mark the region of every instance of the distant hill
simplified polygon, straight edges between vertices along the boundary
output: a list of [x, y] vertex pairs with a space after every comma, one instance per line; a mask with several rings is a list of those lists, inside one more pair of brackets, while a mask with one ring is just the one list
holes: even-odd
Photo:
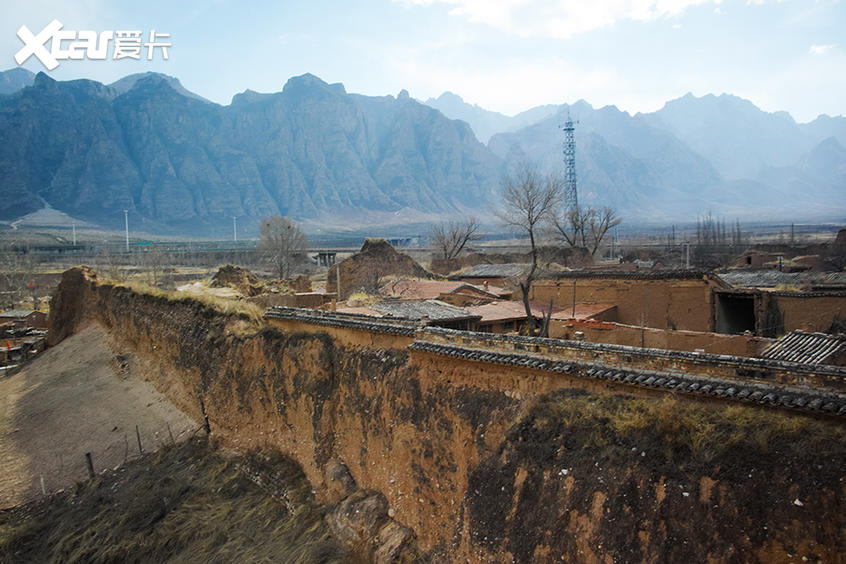
[[[563, 173], [561, 124], [570, 116], [576, 120], [577, 170], [581, 203], [614, 206], [627, 223], [691, 221], [704, 212], [744, 219], [841, 219], [846, 217], [846, 118], [822, 116], [808, 124], [797, 124], [787, 113], [764, 113], [750, 102], [731, 96], [684, 96], [654, 113], [631, 115], [612, 106], [595, 109], [584, 100], [571, 105], [541, 106], [512, 117], [490, 112], [448, 93], [428, 102], [444, 111], [413, 100], [405, 90], [394, 96], [362, 96], [308, 74], [290, 79], [280, 93], [241, 92], [226, 106], [212, 103], [185, 89], [176, 78], [156, 73], [130, 75], [109, 85], [85, 79], [59, 82], [40, 72], [27, 87], [27, 73], [7, 71], [0, 78], [23, 86], [0, 98], [0, 220], [13, 221], [44, 207], [102, 227], [123, 228], [123, 209], [128, 209], [133, 228], [153, 233], [199, 235], [228, 234], [235, 216], [241, 229], [251, 230], [263, 216], [285, 215], [305, 223], [307, 228], [364, 229], [374, 226], [400, 228], [469, 213], [493, 223], [502, 176], [522, 161], [536, 162], [545, 172]], [[476, 139], [499, 128], [485, 146]]]
[[809, 150], [820, 140], [806, 133], [787, 112], [768, 113], [761, 110], [748, 100], [725, 94], [719, 96], [707, 95], [699, 98], [687, 93], [684, 97], [666, 103], [660, 111], [642, 116], [646, 121], [656, 127], [666, 128], [707, 159], [728, 179], [753, 178], [766, 166], [785, 166], [793, 164], [800, 155]]
[[495, 133], [514, 131], [533, 124], [558, 111], [558, 107], [554, 105], [548, 105], [535, 107], [514, 116], [507, 116], [500, 113], [487, 110], [477, 105], [467, 103], [459, 96], [451, 92], [445, 92], [437, 98], [429, 98], [425, 104], [437, 109], [450, 119], [459, 119], [468, 123], [471, 127], [479, 140], [486, 144]]
[[770, 195], [784, 202], [791, 202], [800, 207], [815, 206], [820, 214], [826, 214], [831, 207], [842, 208], [846, 195], [846, 149], [833, 137], [829, 137], [818, 144], [811, 150], [800, 157], [794, 165], [785, 167], [764, 167], [756, 179], [759, 184], [770, 188]]
[[[787, 113], [765, 113], [748, 101], [728, 95], [697, 98], [689, 95], [666, 104], [658, 113], [631, 115], [612, 106], [596, 109], [582, 101], [570, 106], [563, 104], [557, 113], [517, 132], [494, 134], [489, 143], [490, 150], [510, 163], [526, 160], [540, 163], [545, 171], [561, 173], [563, 169], [561, 125], [569, 113], [577, 121], [577, 168], [580, 201], [593, 205], [614, 205], [622, 213], [645, 219], [662, 221], [674, 217], [692, 217], [706, 211], [747, 218], [841, 218], [846, 216], [846, 183], [835, 173], [846, 165], [837, 136], [846, 134], [846, 118], [822, 116], [809, 124], [797, 124]], [[827, 142], [820, 135], [831, 135]]]
[[108, 85], [115, 90], [119, 95], [131, 90], [138, 80], [153, 77], [161, 78], [177, 92], [187, 97], [192, 98], [209, 103], [214, 103], [197, 94], [186, 89], [177, 78], [159, 73], [150, 72], [128, 75]]
[[439, 215], [459, 213], [495, 196], [502, 163], [475, 139], [469, 127], [409, 98], [404, 91], [397, 97], [371, 97], [347, 94], [341, 84], [330, 85], [310, 74], [290, 79], [282, 92], [267, 95], [245, 92], [226, 107], [202, 101], [180, 89], [172, 78], [154, 73], [129, 77], [110, 86], [87, 80], [57, 82], [40, 72], [32, 86], [0, 101], [0, 219], [14, 219], [42, 207], [42, 199], [55, 209], [94, 223], [120, 227], [123, 209], [129, 209], [134, 224], [140, 229], [203, 233], [213, 225], [231, 225], [231, 216], [243, 217], [241, 225], [272, 215], [287, 215], [297, 219], [351, 227], [379, 223], [405, 223]]
[[35, 78], [35, 74], [26, 69], [18, 67], [6, 71], [0, 72], [0, 95], [11, 94], [33, 84]]
[[570, 116], [578, 119], [576, 160], [580, 202], [586, 205], [612, 205], [625, 214], [656, 219], [695, 215], [698, 210], [706, 208], [719, 195], [722, 179], [709, 162], [670, 133], [651, 126], [640, 117], [634, 117], [611, 106], [594, 110], [588, 103], [582, 101], [572, 106], [563, 105], [557, 114], [516, 132], [495, 135], [488, 145], [495, 154], [512, 163], [526, 160], [540, 163], [541, 168], [548, 172], [563, 173], [563, 135], [559, 126]]

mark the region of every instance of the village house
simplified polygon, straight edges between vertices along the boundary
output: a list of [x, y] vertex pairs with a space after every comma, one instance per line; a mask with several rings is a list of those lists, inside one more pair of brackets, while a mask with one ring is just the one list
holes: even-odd
[[15, 309], [0, 312], [0, 324], [13, 323], [16, 329], [29, 328], [43, 330], [47, 330], [47, 323], [48, 315], [44, 312], [36, 310]]

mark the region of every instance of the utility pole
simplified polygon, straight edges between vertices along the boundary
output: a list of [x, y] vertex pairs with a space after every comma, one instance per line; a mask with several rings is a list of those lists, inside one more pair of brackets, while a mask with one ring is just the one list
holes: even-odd
[[572, 317], [575, 321], [576, 315], [576, 285], [577, 281], [574, 277], [573, 284], [573, 298], [572, 313]]
[[236, 216], [232, 216], [233, 222], [233, 241], [237, 243], [237, 225]]
[[336, 265], [336, 278], [337, 298], [337, 302], [340, 303], [342, 294], [341, 295], [341, 290], [340, 267], [340, 263], [336, 262], [335, 267]]
[[125, 236], [126, 248], [126, 252], [129, 253], [129, 239], [128, 218], [128, 210], [124, 208], [125, 220]]
[[686, 269], [690, 269], [690, 242], [686, 240], [685, 244], [686, 250]]
[[77, 242], [76, 238], [75, 221], [73, 224], [72, 222], [73, 244], [75, 247]]

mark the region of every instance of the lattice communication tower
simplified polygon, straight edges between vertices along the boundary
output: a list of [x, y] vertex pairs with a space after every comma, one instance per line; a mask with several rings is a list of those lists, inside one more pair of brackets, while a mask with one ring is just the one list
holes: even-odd
[[563, 148], [565, 171], [565, 203], [568, 209], [576, 209], [578, 206], [577, 181], [575, 159], [575, 153], [576, 149], [574, 136], [575, 126], [578, 122], [571, 119], [568, 112], [567, 121], [561, 126], [565, 136]]

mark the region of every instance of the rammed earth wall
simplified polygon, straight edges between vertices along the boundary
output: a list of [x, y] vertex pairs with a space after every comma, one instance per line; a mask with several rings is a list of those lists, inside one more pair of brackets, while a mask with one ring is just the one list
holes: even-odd
[[[747, 377], [713, 359], [705, 359], [731, 375], [716, 377], [684, 368], [701, 365], [703, 358], [682, 354], [635, 353], [625, 348], [419, 328], [404, 320], [388, 322], [311, 310], [271, 310], [261, 331], [245, 333], [246, 321], [236, 315], [225, 315], [195, 301], [149, 296], [96, 280], [90, 271], [76, 269], [66, 272], [52, 306], [51, 338], [54, 342], [88, 321], [104, 324], [172, 401], [199, 419], [201, 398], [214, 434], [236, 449], [274, 446], [296, 459], [324, 500], [333, 501], [326, 469], [344, 463], [359, 487], [384, 493], [394, 518], [413, 529], [420, 545], [436, 561], [733, 561], [783, 561], [795, 556], [833, 561], [846, 550], [846, 479], [843, 425], [846, 403], [834, 384], [843, 374], [804, 371], [787, 385], [777, 384], [793, 367], [769, 364], [774, 378]], [[822, 390], [800, 386], [802, 377], [831, 385]]]
[[670, 271], [659, 273], [562, 273], [559, 278], [552, 280], [540, 280], [533, 285], [532, 299], [547, 305], [551, 299], [556, 307], [566, 308], [573, 304], [574, 286], [576, 303], [592, 303], [613, 304], [617, 306], [618, 322], [629, 325], [644, 325], [648, 327], [697, 331], [711, 331], [711, 285], [703, 272], [679, 272]]

